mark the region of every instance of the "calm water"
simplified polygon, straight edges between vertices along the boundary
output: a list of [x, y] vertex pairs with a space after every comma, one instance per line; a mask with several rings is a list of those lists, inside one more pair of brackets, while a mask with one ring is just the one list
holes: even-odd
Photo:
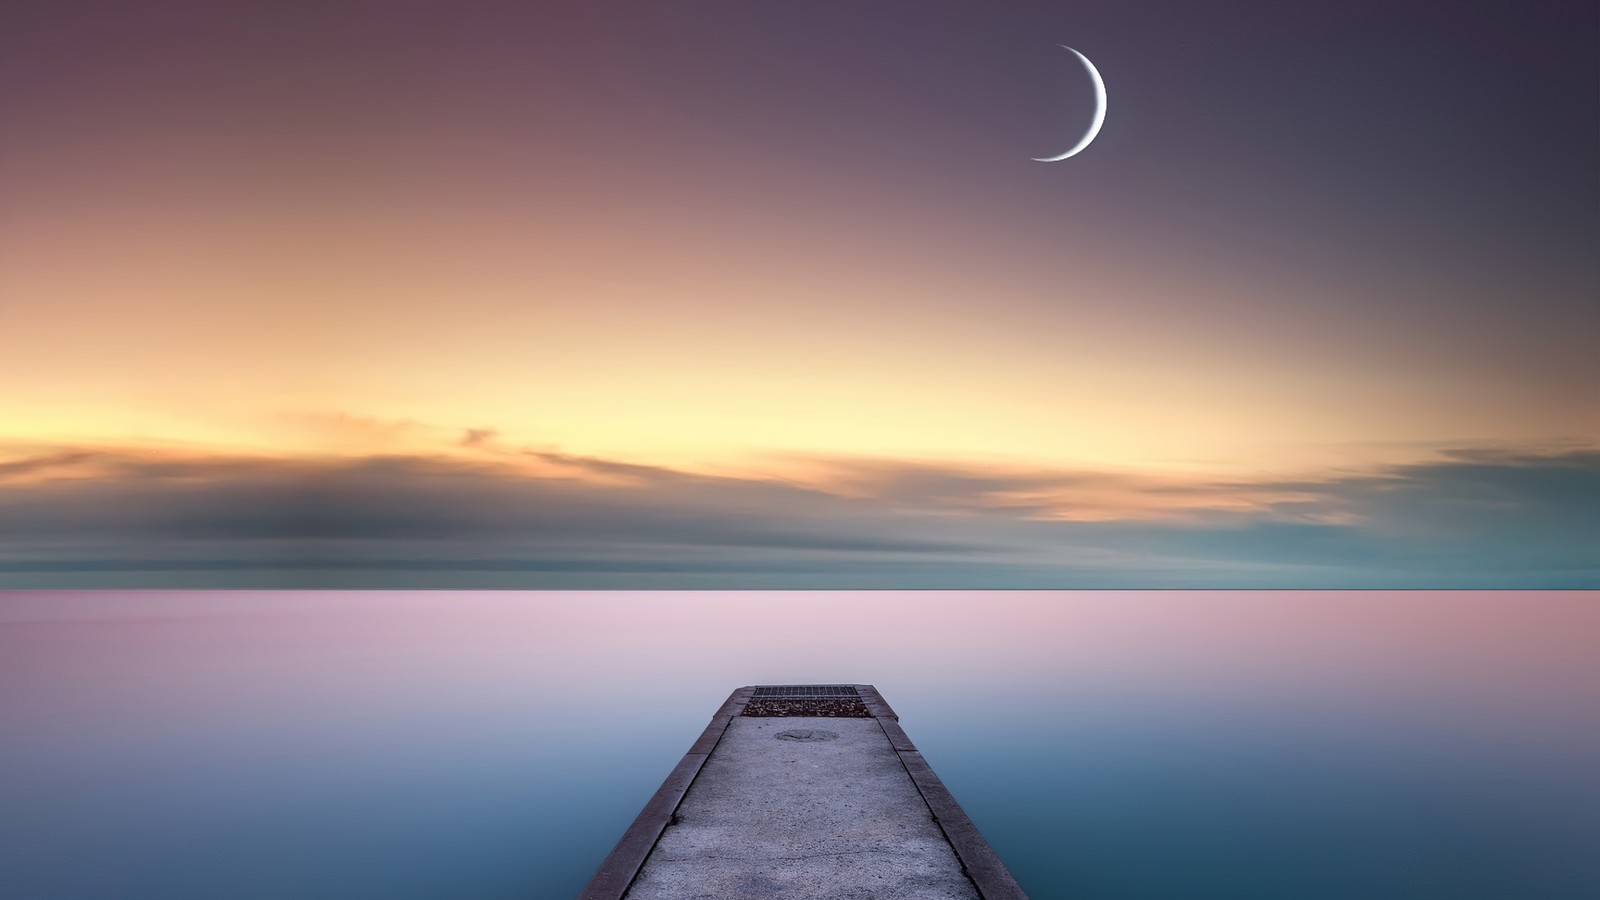
[[785, 594], [459, 593], [206, 593], [0, 594], [0, 896], [28, 898], [561, 898], [575, 893], [732, 687], [755, 682], [856, 681], [876, 683], [938, 771], [1034, 898], [1581, 898], [1600, 894], [1600, 597], [1567, 594], [1283, 593], [869, 593]]

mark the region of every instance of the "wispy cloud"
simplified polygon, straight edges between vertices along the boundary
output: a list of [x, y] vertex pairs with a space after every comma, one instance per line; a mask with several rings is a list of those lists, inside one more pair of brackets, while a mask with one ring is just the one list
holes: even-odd
[[468, 428], [463, 431], [462, 436], [458, 443], [464, 447], [478, 447], [485, 446], [493, 442], [498, 435], [498, 430], [490, 428]]
[[1423, 462], [1293, 479], [1199, 479], [1084, 470], [1032, 471], [915, 461], [828, 459], [783, 475], [714, 475], [540, 450], [473, 458], [441, 454], [314, 458], [188, 456], [129, 448], [71, 448], [0, 461], [0, 584], [42, 571], [67, 584], [73, 572], [182, 571], [203, 583], [227, 584], [236, 569], [304, 571], [412, 571], [428, 587], [453, 584], [451, 573], [494, 570], [514, 585], [587, 584], [617, 584], [618, 573], [671, 572], [681, 586], [868, 586], [1121, 587], [1600, 586], [1600, 451], [1523, 452], [1462, 448]]
[[413, 420], [390, 419], [346, 413], [302, 412], [286, 412], [279, 415], [279, 420], [325, 436], [362, 439], [366, 441], [399, 439], [423, 427]]
[[101, 454], [95, 451], [72, 450], [55, 452], [34, 456], [25, 456], [0, 463], [0, 483], [9, 480], [19, 480], [25, 476], [36, 474], [45, 475], [52, 473], [59, 473], [97, 459]]

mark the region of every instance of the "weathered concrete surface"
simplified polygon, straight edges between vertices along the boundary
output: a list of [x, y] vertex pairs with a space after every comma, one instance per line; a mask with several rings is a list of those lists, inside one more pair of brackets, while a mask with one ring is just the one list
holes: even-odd
[[978, 900], [979, 896], [877, 718], [735, 717], [731, 721], [677, 809], [676, 822], [665, 829], [626, 896], [630, 900], [711, 900], [715, 898], [774, 898], [788, 900]]
[[896, 714], [872, 684], [745, 686], [732, 692], [702, 734], [641, 811], [580, 894], [578, 900], [699, 900], [760, 897], [796, 900], [887, 900], [891, 898], [978, 898], [982, 900], [1029, 900], [901, 727]]

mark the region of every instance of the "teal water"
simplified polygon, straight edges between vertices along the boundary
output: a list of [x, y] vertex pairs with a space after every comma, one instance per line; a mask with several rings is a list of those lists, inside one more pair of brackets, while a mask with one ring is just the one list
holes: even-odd
[[0, 896], [27, 898], [555, 898], [573, 896], [728, 692], [743, 683], [874, 682], [946, 783], [1034, 898], [1555, 898], [1600, 896], [1600, 770], [1600, 607], [1592, 596], [1564, 594], [1108, 593], [911, 594], [230, 593], [7, 593], [0, 608]]

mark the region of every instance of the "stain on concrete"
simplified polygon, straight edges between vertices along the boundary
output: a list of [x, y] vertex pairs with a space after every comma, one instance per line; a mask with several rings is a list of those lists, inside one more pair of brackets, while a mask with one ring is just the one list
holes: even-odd
[[779, 740], [795, 742], [822, 742], [836, 740], [841, 736], [836, 732], [817, 729], [792, 729], [776, 733], [775, 738]]

